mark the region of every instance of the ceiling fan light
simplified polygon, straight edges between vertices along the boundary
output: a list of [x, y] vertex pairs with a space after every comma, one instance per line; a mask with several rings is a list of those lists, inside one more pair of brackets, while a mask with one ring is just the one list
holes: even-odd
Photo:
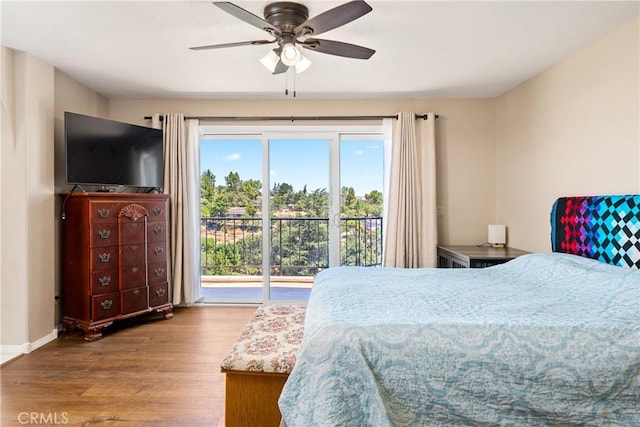
[[272, 74], [275, 70], [277, 65], [280, 60], [280, 57], [273, 51], [275, 50], [270, 50], [269, 53], [259, 60]]
[[282, 48], [282, 52], [280, 58], [285, 65], [290, 66], [294, 66], [298, 64], [302, 59], [302, 55], [298, 48], [292, 43], [286, 43]]
[[312, 63], [309, 59], [304, 56], [303, 55], [299, 63], [295, 65], [296, 74], [297, 73], [301, 73], [307, 69], [311, 64]]

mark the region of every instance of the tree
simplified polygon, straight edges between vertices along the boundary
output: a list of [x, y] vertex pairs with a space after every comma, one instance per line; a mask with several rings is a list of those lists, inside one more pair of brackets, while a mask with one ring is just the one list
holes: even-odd
[[231, 206], [231, 203], [228, 197], [225, 193], [221, 193], [216, 195], [210, 207], [210, 216], [215, 217], [222, 217], [226, 216], [228, 211]]
[[212, 172], [208, 169], [201, 174], [200, 184], [201, 186], [201, 207], [200, 211], [201, 217], [211, 217], [211, 207], [214, 202], [215, 195], [216, 195], [215, 180], [215, 176]]
[[344, 207], [352, 207], [356, 200], [356, 198], [355, 191], [353, 187], [347, 187], [343, 186], [341, 190], [341, 195], [342, 203]]
[[251, 202], [256, 202], [260, 195], [262, 184], [260, 180], [248, 179], [250, 180], [240, 182], [240, 186], [239, 191], [246, 195], [247, 199]]
[[373, 190], [369, 193], [365, 194], [364, 199], [368, 202], [372, 204], [376, 204], [381, 205], [383, 201], [383, 197], [382, 193], [376, 190]]
[[256, 215], [257, 211], [257, 209], [254, 203], [253, 203], [250, 202], [245, 205], [245, 214], [242, 216], [249, 217], [253, 217]]
[[323, 188], [324, 189], [316, 189], [305, 197], [297, 201], [295, 206], [298, 211], [305, 212], [307, 216], [316, 217], [328, 217], [328, 194], [327, 190]]
[[376, 190], [372, 190], [372, 191], [364, 196], [365, 200], [368, 203], [365, 207], [365, 214], [368, 216], [381, 216], [383, 208], [383, 197], [382, 193]]
[[225, 181], [228, 189], [232, 191], [237, 191], [239, 187], [240, 183], [240, 177], [238, 173], [236, 172], [229, 172], [229, 174], [225, 177]]
[[286, 206], [292, 204], [293, 202], [294, 191], [293, 186], [287, 183], [275, 183], [271, 194], [272, 198], [272, 211], [276, 211], [281, 209]]

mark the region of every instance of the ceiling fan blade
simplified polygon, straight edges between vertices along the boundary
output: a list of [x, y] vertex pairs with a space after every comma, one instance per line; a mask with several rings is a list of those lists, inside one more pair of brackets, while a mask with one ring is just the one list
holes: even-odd
[[280, 34], [280, 30], [275, 27], [265, 20], [242, 8], [230, 2], [213, 2], [213, 4], [226, 12], [247, 23], [274, 35]]
[[287, 71], [289, 67], [286, 65], [280, 60], [277, 64], [275, 69], [272, 74], [274, 75], [279, 74], [281, 74]]
[[341, 5], [326, 11], [314, 17], [299, 25], [294, 31], [297, 36], [306, 35], [317, 35], [333, 29], [348, 23], [370, 12], [372, 9], [365, 1], [359, 0], [355, 0]]
[[209, 45], [199, 46], [195, 47], [191, 47], [188, 49], [195, 50], [203, 50], [223, 48], [242, 46], [249, 45], [261, 45], [274, 43], [277, 40], [268, 41], [270, 40], [254, 40], [252, 41], [248, 41], [228, 43], [223, 44]]
[[369, 59], [375, 52], [375, 50], [352, 44], [336, 41], [321, 39], [317, 39], [309, 38], [304, 41], [304, 43], [300, 43], [301, 46], [307, 49], [318, 52], [332, 55], [360, 59]]

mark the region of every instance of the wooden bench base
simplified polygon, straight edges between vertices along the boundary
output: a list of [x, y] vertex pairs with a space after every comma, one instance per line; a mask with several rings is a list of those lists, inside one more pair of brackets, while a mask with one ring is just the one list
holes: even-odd
[[278, 406], [278, 399], [289, 374], [223, 370], [226, 375], [225, 427], [246, 427], [251, 426], [276, 427], [280, 425], [281, 416]]

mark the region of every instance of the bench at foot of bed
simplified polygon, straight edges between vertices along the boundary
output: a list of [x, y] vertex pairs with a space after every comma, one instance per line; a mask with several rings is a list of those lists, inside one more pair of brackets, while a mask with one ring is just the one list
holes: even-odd
[[274, 305], [259, 307], [243, 332], [221, 364], [221, 371], [226, 374], [225, 409], [225, 427], [263, 426], [267, 427], [279, 427], [281, 415], [277, 403], [283, 387], [295, 363], [298, 349], [302, 340], [305, 308], [288, 305]]

